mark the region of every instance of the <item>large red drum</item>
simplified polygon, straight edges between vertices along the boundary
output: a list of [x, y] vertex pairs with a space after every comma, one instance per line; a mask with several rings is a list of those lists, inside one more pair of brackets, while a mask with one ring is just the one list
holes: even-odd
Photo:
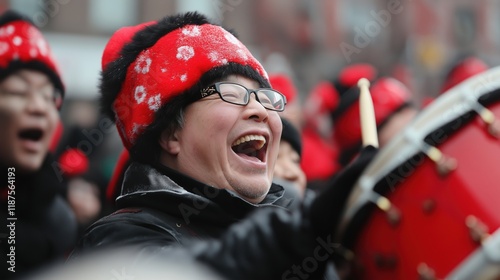
[[341, 229], [338, 239], [348, 250], [350, 261], [355, 266], [350, 275], [356, 279], [500, 279], [500, 71], [499, 67], [469, 79], [441, 96], [420, 113], [411, 124], [381, 150], [356, 183], [342, 218]]

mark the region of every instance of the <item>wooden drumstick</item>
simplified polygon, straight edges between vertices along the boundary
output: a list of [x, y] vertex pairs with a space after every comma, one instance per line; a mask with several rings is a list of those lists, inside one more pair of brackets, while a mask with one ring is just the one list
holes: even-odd
[[360, 89], [359, 103], [360, 109], [360, 116], [362, 135], [362, 141], [363, 147], [370, 145], [378, 149], [379, 145], [377, 131], [373, 102], [369, 90], [370, 82], [365, 78], [361, 78], [357, 84]]

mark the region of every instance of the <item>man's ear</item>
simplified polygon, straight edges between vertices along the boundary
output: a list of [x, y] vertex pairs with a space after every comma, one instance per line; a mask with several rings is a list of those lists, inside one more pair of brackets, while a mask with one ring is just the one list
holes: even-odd
[[177, 134], [178, 130], [172, 133], [167, 130], [163, 130], [161, 134], [159, 139], [159, 143], [163, 150], [170, 154], [175, 155], [177, 155], [180, 151], [180, 143], [178, 139]]

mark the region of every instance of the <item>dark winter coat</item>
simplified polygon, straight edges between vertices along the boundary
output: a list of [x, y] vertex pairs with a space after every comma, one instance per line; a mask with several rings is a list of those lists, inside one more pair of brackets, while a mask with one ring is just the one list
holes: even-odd
[[[38, 172], [28, 175], [15, 172], [15, 177], [11, 180], [12, 184], [8, 184], [7, 167], [2, 167], [2, 177], [1, 199], [0, 219], [4, 225], [0, 229], [0, 259], [1, 264], [0, 279], [13, 279], [27, 274], [31, 274], [43, 268], [59, 262], [63, 263], [75, 245], [77, 237], [77, 221], [65, 198], [65, 186], [53, 167], [54, 160], [49, 155]], [[9, 201], [15, 201], [14, 207], [8, 208]], [[5, 224], [13, 226], [8, 228]], [[15, 255], [11, 257], [13, 250]], [[13, 269], [7, 270], [15, 265]]]
[[[160, 166], [153, 167], [133, 162], [126, 172], [121, 196], [117, 200], [118, 211], [98, 221], [89, 227], [70, 258], [76, 260], [90, 251], [114, 247], [135, 246], [143, 250], [140, 259], [151, 257], [157, 259], [163, 257], [167, 260], [180, 252], [182, 256], [206, 264], [228, 279], [306, 279], [325, 279], [325, 267], [329, 268], [326, 279], [338, 279], [332, 266], [326, 266], [327, 262], [336, 250], [331, 230], [342, 204], [336, 205], [333, 199], [339, 191], [335, 190], [321, 199], [314, 199], [314, 204], [305, 204], [292, 212], [285, 207], [290, 203], [282, 198], [283, 187], [273, 185], [267, 197], [259, 204], [251, 204], [228, 191], [213, 188], [168, 168]], [[340, 183], [349, 181], [344, 179]]]
[[128, 246], [147, 242], [151, 242], [156, 239], [163, 246], [173, 243], [183, 244], [185, 238], [218, 238], [230, 225], [243, 219], [256, 208], [269, 207], [286, 207], [289, 202], [282, 199], [283, 187], [274, 184], [268, 194], [261, 204], [253, 204], [246, 201], [226, 190], [217, 189], [204, 184], [164, 166], [151, 166], [133, 162], [126, 172], [121, 194], [117, 200], [117, 206], [120, 210], [98, 221], [89, 227], [77, 247], [77, 251], [82, 251], [91, 248], [102, 247], [126, 241]]

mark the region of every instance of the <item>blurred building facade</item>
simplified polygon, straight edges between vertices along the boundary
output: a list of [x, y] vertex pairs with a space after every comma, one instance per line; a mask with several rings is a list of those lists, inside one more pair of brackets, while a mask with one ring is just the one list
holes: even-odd
[[0, 0], [0, 9], [13, 8], [30, 16], [53, 41], [56, 54], [62, 57], [63, 71], [70, 90], [68, 95], [95, 97], [100, 65], [100, 54], [108, 37], [119, 27], [156, 19], [181, 11], [200, 11], [236, 30], [242, 40], [265, 64], [269, 71], [288, 71], [295, 79], [303, 97], [316, 82], [322, 79], [331, 79], [343, 65], [354, 62], [368, 62], [377, 66], [381, 73], [399, 76], [415, 92], [416, 96], [433, 95], [440, 83], [440, 78], [453, 57], [465, 52], [477, 54], [491, 64], [496, 64], [499, 60], [500, 40], [500, 2], [491, 0], [468, 1], [464, 0], [316, 0], [166, 0]]

